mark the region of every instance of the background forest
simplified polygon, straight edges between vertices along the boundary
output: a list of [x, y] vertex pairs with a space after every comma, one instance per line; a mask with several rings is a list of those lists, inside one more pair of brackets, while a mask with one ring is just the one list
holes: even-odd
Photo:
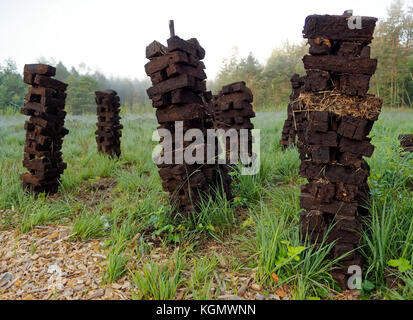
[[[372, 57], [378, 59], [378, 68], [371, 82], [370, 91], [384, 100], [384, 105], [388, 107], [413, 107], [413, 6], [404, 6], [401, 1], [395, 0], [389, 8], [387, 17], [379, 20], [372, 45]], [[305, 40], [298, 44], [292, 44], [287, 41], [279, 47], [273, 50], [268, 60], [262, 65], [255, 57], [252, 52], [246, 57], [239, 57], [236, 47], [231, 56], [224, 60], [220, 71], [214, 79], [208, 81], [209, 89], [215, 92], [225, 84], [236, 81], [244, 80], [254, 93], [254, 106], [256, 110], [266, 110], [285, 107], [291, 90], [289, 79], [295, 73], [304, 74], [301, 58], [309, 51]], [[66, 108], [69, 113], [76, 115], [95, 112], [94, 91], [111, 88], [117, 91], [122, 100], [123, 112], [135, 113], [140, 112], [147, 112], [152, 109], [145, 90], [151, 85], [148, 77], [142, 80], [126, 78], [108, 77], [98, 71], [93, 71], [84, 64], [69, 69], [63, 62], [40, 57], [37, 62], [46, 63], [56, 66], [57, 70], [56, 78], [69, 84]], [[15, 62], [11, 59], [6, 59], [0, 66], [0, 113], [14, 113], [22, 107], [27, 88], [22, 79], [21, 70], [17, 70]]]

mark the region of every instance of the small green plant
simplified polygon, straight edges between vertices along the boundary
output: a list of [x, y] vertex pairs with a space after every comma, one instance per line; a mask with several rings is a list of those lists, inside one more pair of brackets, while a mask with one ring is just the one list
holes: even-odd
[[218, 240], [222, 239], [223, 236], [232, 229], [236, 220], [234, 210], [224, 193], [221, 189], [218, 188], [213, 191], [211, 195], [204, 197], [200, 205], [200, 209], [198, 213], [194, 213], [191, 218], [194, 229], [198, 232], [205, 233]]
[[179, 286], [184, 280], [181, 276], [181, 273], [184, 267], [184, 257], [177, 250], [174, 255], [167, 261], [158, 263], [151, 260], [150, 262], [143, 265], [142, 269], [132, 272], [132, 278], [139, 292], [135, 292], [135, 297], [139, 297], [143, 299], [168, 300], [173, 299]]
[[210, 278], [205, 279], [202, 285], [200, 286], [195, 286], [195, 285], [191, 283], [190, 285], [191, 291], [195, 300], [211, 300], [215, 298], [216, 298], [216, 296], [213, 292], [212, 290], [214, 282], [214, 278], [212, 277], [208, 277]]
[[130, 258], [125, 251], [125, 245], [116, 245], [110, 249], [108, 256], [108, 263], [103, 275], [103, 284], [109, 284], [114, 282], [123, 276], [126, 271], [126, 266]]
[[79, 217], [74, 223], [72, 227], [71, 234], [72, 234], [71, 239], [75, 239], [77, 238], [83, 240], [93, 238], [98, 238], [103, 236], [107, 234], [106, 229], [105, 222], [99, 214], [95, 213], [93, 214], [89, 213], [85, 213]]
[[255, 225], [255, 223], [252, 217], [249, 217], [249, 218], [245, 220], [242, 224], [242, 227], [245, 228], [250, 227]]
[[172, 243], [178, 243], [181, 239], [185, 232], [187, 228], [184, 223], [176, 223], [179, 219], [172, 220], [168, 208], [161, 206], [158, 210], [150, 216], [147, 223], [155, 229], [152, 233], [152, 237], [161, 236], [165, 238], [167, 242]]
[[362, 289], [363, 293], [367, 292], [371, 292], [375, 287], [374, 283], [373, 283], [370, 281], [366, 279], [364, 281], [363, 279], [362, 285]]
[[299, 246], [295, 247], [291, 245], [290, 245], [289, 241], [284, 240], [280, 242], [286, 246], [279, 249], [278, 260], [276, 261], [277, 269], [288, 263], [292, 262], [293, 261], [300, 261], [300, 253], [304, 251], [307, 248], [303, 246]]
[[198, 259], [193, 261], [192, 271], [190, 277], [188, 281], [188, 285], [195, 299], [200, 300], [206, 300], [213, 299], [214, 295], [211, 289], [214, 281], [213, 271], [214, 271], [220, 263], [215, 255], [208, 259]]
[[402, 257], [396, 260], [394, 259], [389, 260], [387, 263], [389, 266], [393, 267], [397, 267], [400, 272], [405, 272], [412, 269], [412, 267], [410, 261]]

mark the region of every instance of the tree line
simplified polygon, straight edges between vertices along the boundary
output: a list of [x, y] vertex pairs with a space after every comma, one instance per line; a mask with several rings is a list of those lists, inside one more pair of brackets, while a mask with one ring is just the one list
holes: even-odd
[[[379, 59], [376, 72], [370, 82], [370, 92], [383, 99], [386, 107], [413, 107], [413, 7], [405, 8], [401, 0], [394, 0], [388, 9], [388, 16], [378, 21], [371, 47], [371, 57]], [[274, 50], [265, 64], [260, 64], [251, 52], [246, 58], [239, 58], [236, 51], [230, 58], [225, 61], [215, 81], [210, 84], [216, 91], [227, 83], [244, 80], [254, 93], [254, 107], [259, 110], [276, 106], [285, 106], [288, 102], [291, 91], [290, 78], [295, 72], [303, 76], [304, 72], [302, 57], [308, 53], [308, 47], [305, 40], [299, 44], [291, 44], [287, 41], [280, 47]]]
[[[399, 0], [394, 0], [388, 9], [387, 17], [380, 19], [376, 27], [373, 41], [371, 45], [372, 51], [371, 57], [378, 59], [378, 67], [370, 83], [370, 92], [383, 99], [385, 106], [396, 107], [413, 107], [413, 7], [407, 7]], [[309, 51], [305, 40], [298, 44], [292, 44], [287, 41], [272, 52], [268, 60], [262, 65], [251, 52], [247, 57], [239, 57], [236, 48], [230, 57], [224, 60], [221, 68], [215, 79], [208, 81], [208, 88], [216, 93], [224, 85], [232, 82], [244, 80], [254, 93], [254, 106], [256, 110], [263, 110], [286, 106], [291, 92], [290, 79], [294, 73], [305, 74], [301, 58]], [[118, 77], [107, 77], [99, 71], [93, 71], [84, 64], [69, 69], [61, 62], [39, 58], [38, 62], [56, 66], [56, 78], [68, 84], [66, 107], [68, 112], [77, 115], [95, 112], [94, 90], [115, 89], [121, 97], [122, 105], [122, 112], [147, 112], [153, 109], [145, 91], [150, 85], [149, 77], [142, 80]], [[0, 112], [15, 112], [22, 107], [27, 88], [23, 82], [21, 73], [17, 70], [15, 62], [8, 58], [0, 66]]]
[[[55, 79], [62, 81], [68, 84], [66, 103], [65, 109], [71, 114], [78, 115], [89, 113], [93, 113], [96, 111], [95, 96], [94, 91], [99, 90], [112, 89], [118, 92], [121, 99], [123, 112], [149, 112], [152, 108], [146, 93], [146, 89], [150, 86], [150, 80], [146, 79], [142, 80], [117, 77], [107, 77], [100, 72], [96, 71], [92, 72], [85, 64], [81, 64], [77, 68], [73, 67], [68, 69], [61, 61], [57, 62], [40, 57], [37, 62], [52, 65], [56, 67], [56, 74]], [[0, 66], [0, 111], [14, 113], [23, 106], [24, 98], [27, 93], [27, 85], [23, 83], [22, 74], [17, 70], [16, 63], [11, 59], [6, 59]]]

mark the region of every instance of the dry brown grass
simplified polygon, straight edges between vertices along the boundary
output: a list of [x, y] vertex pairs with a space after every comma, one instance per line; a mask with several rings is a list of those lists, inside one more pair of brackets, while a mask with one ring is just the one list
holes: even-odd
[[334, 90], [332, 91], [325, 91], [313, 93], [305, 92], [300, 94], [300, 96], [293, 103], [295, 107], [293, 112], [312, 111], [329, 111], [339, 116], [343, 116], [347, 115], [369, 120], [377, 120], [382, 108], [382, 100], [372, 95], [368, 95], [364, 97], [352, 96], [346, 95]]

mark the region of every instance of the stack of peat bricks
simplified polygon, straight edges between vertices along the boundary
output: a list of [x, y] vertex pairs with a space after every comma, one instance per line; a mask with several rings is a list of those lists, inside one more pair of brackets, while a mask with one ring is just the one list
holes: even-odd
[[[228, 164], [234, 155], [234, 163], [236, 159], [240, 160], [241, 151], [241, 138], [240, 133], [241, 129], [245, 129], [248, 135], [248, 150], [245, 150], [246, 156], [252, 156], [252, 146], [253, 138], [250, 130], [254, 128], [250, 118], [256, 117], [251, 104], [253, 100], [253, 95], [250, 89], [245, 84], [245, 82], [241, 81], [224, 86], [217, 96], [213, 96], [213, 107], [215, 128], [226, 130], [233, 129], [237, 131], [238, 139], [237, 138], [238, 145], [231, 149], [229, 136], [227, 137], [226, 146], [226, 158]], [[230, 150], [237, 150], [237, 154], [230, 154]]]
[[377, 19], [372, 17], [361, 17], [362, 29], [350, 29], [348, 25], [349, 15], [311, 15], [306, 18], [303, 34], [310, 44], [309, 55], [304, 56], [303, 61], [307, 76], [297, 80], [296, 88], [301, 91], [292, 105], [292, 109], [298, 140], [297, 145], [301, 160], [300, 175], [309, 181], [301, 188], [300, 205], [305, 211], [300, 215], [302, 237], [308, 237], [311, 243], [320, 243], [325, 235], [328, 242], [336, 241], [330, 258], [337, 258], [347, 254], [332, 271], [332, 275], [341, 288], [347, 289], [348, 267], [352, 265], [362, 266], [362, 257], [356, 250], [361, 241], [361, 217], [366, 214], [370, 193], [367, 181], [369, 174], [369, 167], [363, 157], [370, 157], [375, 149], [368, 136], [381, 111], [382, 101], [367, 93], [369, 86], [369, 80], [376, 70], [377, 60], [370, 58], [370, 44]]
[[115, 90], [106, 90], [104, 91], [96, 91], [95, 94], [96, 95], [95, 99], [97, 106], [97, 114], [98, 120], [97, 124], [96, 137], [99, 152], [112, 156], [116, 156], [119, 157], [121, 153], [120, 143], [121, 131], [123, 127], [120, 123], [121, 116], [119, 116], [120, 108], [120, 99]]
[[403, 135], [399, 135], [400, 145], [402, 148], [404, 152], [413, 152], [413, 134], [405, 134]]
[[286, 149], [288, 147], [296, 145], [296, 134], [297, 130], [295, 121], [294, 120], [294, 105], [304, 87], [304, 77], [300, 77], [298, 74], [294, 74], [290, 80], [292, 87], [292, 92], [290, 95], [290, 102], [287, 108], [287, 118], [284, 123], [281, 140], [280, 142], [282, 149]]
[[184, 214], [188, 214], [192, 211], [197, 210], [203, 193], [209, 193], [217, 183], [225, 183], [224, 190], [230, 196], [229, 184], [230, 180], [225, 171], [222, 172], [217, 164], [205, 164], [207, 160], [205, 156], [203, 161], [187, 164], [183, 158], [183, 153], [190, 144], [196, 142], [195, 138], [189, 141], [180, 142], [176, 137], [176, 131], [182, 123], [183, 135], [191, 129], [198, 129], [203, 135], [204, 141], [198, 144], [199, 150], [207, 151], [206, 138], [206, 130], [214, 124], [207, 110], [207, 105], [213, 96], [206, 89], [206, 75], [204, 71], [205, 66], [202, 61], [205, 55], [205, 51], [194, 38], [185, 41], [174, 34], [173, 28], [171, 28], [171, 36], [167, 41], [167, 47], [156, 41], [152, 42], [146, 49], [146, 56], [150, 61], [145, 66], [146, 73], [150, 76], [153, 86], [147, 90], [148, 95], [156, 109], [157, 120], [160, 125], [158, 129], [167, 129], [172, 135], [172, 146], [163, 150], [162, 155], [165, 159], [168, 153], [171, 157], [171, 163], [158, 163], [160, 177], [163, 179], [162, 185], [164, 190], [170, 193], [171, 202], [175, 205], [175, 210]]
[[58, 189], [60, 176], [66, 168], [66, 163], [63, 162], [61, 148], [62, 148], [63, 138], [69, 131], [63, 126], [66, 113], [64, 110], [65, 104], [67, 84], [61, 82], [50, 77], [55, 76], [56, 68], [42, 64], [30, 64], [24, 66], [24, 82], [30, 85], [28, 93], [25, 98], [25, 104], [21, 111], [22, 114], [30, 116], [29, 120], [25, 122], [26, 138], [23, 165], [30, 172], [20, 175], [24, 188], [35, 194], [44, 192], [49, 194], [56, 193]]

